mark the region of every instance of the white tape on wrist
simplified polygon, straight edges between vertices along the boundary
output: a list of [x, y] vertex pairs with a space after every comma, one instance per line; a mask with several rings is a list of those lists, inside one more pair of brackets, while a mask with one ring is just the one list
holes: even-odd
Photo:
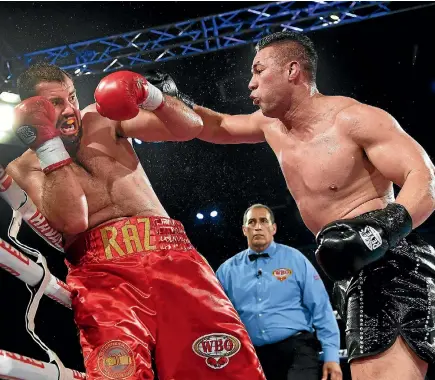
[[60, 137], [56, 137], [49, 140], [44, 143], [38, 148], [36, 149], [36, 153], [40, 162], [41, 168], [44, 172], [44, 173], [48, 173], [66, 165], [70, 164], [72, 160], [69, 154], [66, 150], [64, 145]]
[[146, 88], [148, 92], [148, 96], [146, 100], [141, 104], [141, 108], [145, 109], [146, 110], [153, 111], [160, 107], [164, 101], [163, 93], [156, 87], [150, 83], [149, 82], [146, 84]]

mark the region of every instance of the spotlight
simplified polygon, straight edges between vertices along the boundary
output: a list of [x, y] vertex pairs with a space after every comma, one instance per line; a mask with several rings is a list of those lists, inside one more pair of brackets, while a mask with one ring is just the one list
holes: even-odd
[[13, 106], [9, 104], [1, 104], [0, 102], [0, 132], [4, 132], [8, 131], [12, 129], [13, 121], [14, 119]]
[[215, 217], [218, 215], [218, 212], [214, 210], [210, 213], [210, 216], [214, 218]]
[[336, 15], [330, 15], [330, 18], [335, 21], [339, 21], [340, 19], [340, 17]]
[[202, 213], [197, 213], [196, 217], [201, 220], [205, 217], [204, 216]]
[[0, 101], [7, 103], [13, 104], [17, 104], [20, 102], [20, 98], [18, 94], [13, 93], [9, 92], [1, 92], [0, 95]]

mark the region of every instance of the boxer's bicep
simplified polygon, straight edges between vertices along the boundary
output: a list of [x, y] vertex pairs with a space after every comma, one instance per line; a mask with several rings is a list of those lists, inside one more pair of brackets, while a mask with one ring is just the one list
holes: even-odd
[[194, 110], [203, 120], [204, 127], [198, 138], [204, 141], [220, 144], [256, 143], [265, 142], [265, 137], [263, 130], [264, 126], [269, 123], [271, 119], [267, 119], [260, 111], [246, 115], [231, 115], [219, 113], [204, 107], [195, 106]]
[[399, 124], [391, 115], [384, 111], [377, 108], [367, 106], [359, 105], [355, 117], [355, 123], [352, 129], [352, 136], [355, 142], [363, 148], [369, 160], [380, 172], [385, 177], [401, 187], [410, 173], [414, 171], [430, 173], [433, 169], [433, 164], [424, 149], [409, 135], [401, 128]]

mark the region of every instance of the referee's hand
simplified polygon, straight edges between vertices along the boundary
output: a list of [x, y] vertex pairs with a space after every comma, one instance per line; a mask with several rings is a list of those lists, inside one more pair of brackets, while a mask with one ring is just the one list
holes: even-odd
[[323, 368], [322, 379], [320, 380], [342, 380], [342, 372], [339, 363], [335, 362], [326, 362], [323, 364]]

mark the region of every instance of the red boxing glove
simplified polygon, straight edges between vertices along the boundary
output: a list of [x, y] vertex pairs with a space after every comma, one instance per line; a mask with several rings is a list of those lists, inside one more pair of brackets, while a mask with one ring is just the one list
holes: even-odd
[[70, 164], [72, 160], [66, 150], [60, 137], [60, 132], [56, 127], [56, 115], [55, 108], [47, 98], [40, 96], [35, 96], [25, 100], [15, 107], [14, 112], [15, 119], [13, 128], [18, 138], [26, 145], [36, 152], [40, 162], [42, 170], [47, 173], [66, 165]]
[[26, 99], [15, 107], [14, 112], [15, 121], [14, 122], [13, 128], [18, 138], [26, 145], [35, 150], [44, 143], [49, 140], [60, 135], [60, 131], [56, 129], [56, 121], [55, 108], [47, 98], [40, 96], [37, 96]]
[[95, 91], [94, 95], [96, 102], [96, 107], [99, 114], [110, 119], [118, 121], [128, 120], [134, 118], [139, 112], [139, 108], [154, 111], [163, 105], [164, 101], [163, 95], [161, 91], [150, 83], [142, 76], [136, 73], [128, 71], [118, 71], [107, 76], [101, 80]]

